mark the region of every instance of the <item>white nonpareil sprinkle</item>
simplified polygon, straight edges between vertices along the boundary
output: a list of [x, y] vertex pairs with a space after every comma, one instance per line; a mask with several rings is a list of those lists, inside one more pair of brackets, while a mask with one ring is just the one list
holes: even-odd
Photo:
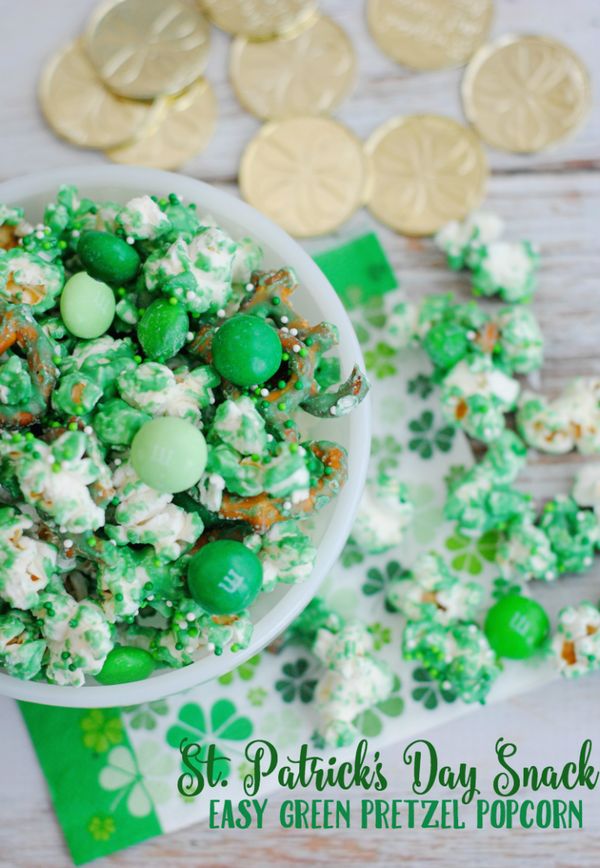
[[292, 348], [293, 352], [296, 353], [300, 352], [300, 350], [301, 348], [299, 344], [294, 344]]
[[290, 330], [290, 334], [293, 336], [297, 336], [298, 334], [298, 329], [296, 328], [291, 328]]
[[254, 284], [250, 282], [245, 285], [245, 289], [247, 292], [251, 292], [254, 291]]
[[194, 333], [192, 332], [188, 332], [186, 335], [186, 339], [189, 343], [190, 342], [194, 339]]
[[73, 230], [71, 234], [72, 238], [76, 238], [80, 237], [80, 231], [78, 230]]
[[131, 236], [127, 236], [126, 241], [128, 244], [132, 245], [135, 243], [135, 239]]
[[217, 317], [222, 318], [226, 317], [225, 316], [225, 310], [223, 309], [219, 309], [217, 312]]
[[292, 504], [291, 501], [285, 501], [283, 504], [283, 508], [286, 510], [290, 510], [292, 508]]
[[93, 433], [93, 429], [91, 426], [87, 425], [88, 426], [85, 426], [83, 430], [86, 435], [92, 435]]
[[196, 617], [193, 612], [189, 612], [186, 617], [187, 619], [187, 621], [192, 622], [195, 620]]
[[63, 542], [64, 548], [69, 549], [73, 547], [73, 540], [72, 540], [68, 538], [63, 540]]
[[186, 293], [186, 298], [189, 302], [190, 301], [194, 300], [195, 296], [195, 293], [191, 290]]
[[173, 603], [171, 600], [167, 600], [165, 605], [169, 608], [171, 608], [173, 607]]
[[280, 321], [281, 321], [282, 324], [286, 324], [289, 322], [289, 318], [286, 316], [282, 316]]
[[267, 397], [270, 393], [268, 389], [266, 388], [262, 388], [264, 389], [261, 389], [260, 393], [262, 397]]
[[286, 326], [282, 326], [281, 331], [288, 334], [289, 330]]

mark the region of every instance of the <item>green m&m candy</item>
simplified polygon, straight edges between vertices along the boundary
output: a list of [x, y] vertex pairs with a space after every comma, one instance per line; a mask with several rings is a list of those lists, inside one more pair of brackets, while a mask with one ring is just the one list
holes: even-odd
[[200, 479], [206, 466], [207, 456], [206, 442], [200, 430], [187, 420], [174, 417], [159, 417], [143, 424], [132, 441], [130, 460], [133, 467], [139, 477], [144, 483], [158, 491], [172, 493], [183, 491], [196, 484]]
[[71, 277], [64, 286], [60, 299], [60, 311], [63, 322], [69, 331], [77, 337], [87, 339], [97, 338], [105, 333], [111, 325], [114, 318], [116, 305], [114, 294], [112, 290], [107, 284], [95, 279], [85, 272], [79, 272]]
[[123, 646], [116, 646], [110, 651], [100, 672], [95, 676], [97, 681], [105, 685], [111, 685], [143, 680], [150, 676], [155, 668], [155, 662], [151, 654], [142, 648]]
[[550, 629], [549, 619], [541, 605], [534, 600], [515, 594], [507, 594], [489, 609], [485, 620], [484, 631], [492, 647], [499, 656], [514, 659], [524, 659], [530, 657], [539, 651]]
[[218, 540], [202, 547], [191, 559], [188, 566], [188, 585], [191, 596], [208, 612], [212, 614], [228, 615], [238, 613], [252, 604], [260, 592], [263, 578], [262, 564], [258, 557], [243, 544], [232, 540]]
[[223, 378], [236, 385], [245, 387], [264, 383], [274, 375], [280, 367], [282, 359], [282, 346], [277, 332], [274, 327], [261, 318], [254, 316], [239, 314], [226, 321], [217, 331], [212, 342], [213, 363], [218, 372]]
[[136, 275], [140, 267], [140, 258], [133, 246], [117, 236], [110, 233], [97, 230], [89, 230], [81, 233], [77, 247], [77, 253], [86, 270], [94, 277], [115, 286], [131, 281]]
[[423, 341], [423, 346], [435, 366], [446, 370], [452, 367], [465, 356], [469, 344], [464, 329], [454, 323], [440, 323], [432, 327], [427, 333]]
[[169, 299], [157, 299], [145, 311], [137, 327], [137, 337], [147, 357], [157, 361], [162, 362], [174, 357], [184, 345], [189, 327], [188, 316], [183, 306], [178, 303], [173, 304]]

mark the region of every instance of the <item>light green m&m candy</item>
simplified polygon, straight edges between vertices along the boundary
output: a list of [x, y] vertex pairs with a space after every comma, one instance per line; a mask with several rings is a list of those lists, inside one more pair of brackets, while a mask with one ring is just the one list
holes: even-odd
[[180, 418], [170, 417], [158, 417], [146, 423], [139, 430], [132, 441], [130, 461], [133, 467], [139, 477], [144, 483], [158, 491], [172, 493], [183, 491], [196, 484], [200, 479], [206, 466], [207, 456], [207, 448], [202, 432], [190, 422]]
[[96, 230], [89, 230], [82, 233], [79, 239], [77, 247], [77, 253], [86, 270], [94, 277], [115, 286], [130, 282], [136, 275], [140, 267], [140, 258], [133, 246], [117, 236], [110, 233]]
[[173, 304], [170, 299], [157, 299], [145, 311], [137, 327], [137, 337], [147, 357], [156, 361], [163, 362], [175, 356], [184, 345], [189, 327], [189, 319], [184, 307], [178, 303]]
[[104, 685], [111, 685], [143, 680], [150, 676], [155, 668], [155, 662], [152, 656], [145, 650], [141, 648], [124, 646], [116, 646], [110, 651], [100, 672], [95, 676], [97, 681]]
[[95, 279], [85, 272], [79, 272], [71, 277], [64, 286], [60, 299], [60, 311], [63, 322], [69, 331], [77, 337], [85, 339], [97, 338], [105, 333], [112, 324], [115, 314], [116, 303], [113, 291], [107, 284]]
[[281, 364], [282, 358], [282, 347], [276, 329], [260, 317], [239, 314], [226, 321], [217, 331], [212, 342], [213, 365], [223, 378], [236, 385], [245, 387], [263, 383], [275, 375]]
[[507, 594], [489, 609], [485, 620], [484, 631], [491, 646], [499, 656], [514, 659], [524, 659], [532, 656], [539, 650], [548, 634], [550, 627], [548, 616], [542, 606], [534, 600], [517, 594]]
[[262, 564], [258, 557], [243, 544], [232, 540], [218, 540], [202, 547], [191, 559], [188, 566], [188, 585], [191, 596], [209, 613], [224, 615], [237, 614], [252, 604], [261, 590], [263, 577]]

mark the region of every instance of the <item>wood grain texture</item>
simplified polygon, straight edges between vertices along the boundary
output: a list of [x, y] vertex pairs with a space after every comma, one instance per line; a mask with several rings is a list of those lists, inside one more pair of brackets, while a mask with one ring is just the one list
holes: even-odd
[[[556, 393], [572, 376], [600, 375], [600, 247], [598, 243], [598, 216], [600, 212], [600, 112], [597, 105], [579, 135], [549, 152], [527, 157], [487, 150], [492, 171], [487, 204], [506, 218], [511, 238], [527, 237], [541, 245], [543, 263], [535, 309], [547, 338], [547, 359], [539, 381], [545, 392]], [[139, 866], [227, 868], [234, 865], [332, 865], [491, 866], [497, 868], [543, 864], [553, 866], [597, 866], [600, 843], [600, 793], [586, 797], [585, 832], [534, 832], [336, 831], [282, 831], [273, 820], [261, 831], [220, 833], [200, 824], [97, 862], [98, 867]], [[35, 93], [41, 63], [59, 45], [79, 33], [94, 0], [0, 0], [0, 26], [4, 47], [0, 55], [0, 179], [42, 168], [64, 167], [67, 182], [70, 166], [104, 162], [104, 155], [72, 148], [56, 139], [38, 114]], [[574, 683], [558, 683], [545, 690], [477, 711], [434, 732], [433, 739], [447, 761], [469, 760], [481, 768], [484, 795], [493, 771], [493, 744], [501, 734], [517, 741], [526, 762], [566, 761], [576, 752], [582, 739], [597, 731], [599, 682], [597, 678]], [[322, 0], [322, 8], [349, 31], [358, 52], [359, 78], [355, 92], [336, 115], [363, 138], [393, 114], [434, 112], [462, 118], [459, 95], [460, 70], [418, 73], [403, 69], [382, 55], [366, 31], [363, 0]], [[8, 868], [57, 868], [70, 864], [40, 773], [12, 701], [0, 700], [0, 769], [0, 866]], [[564, 40], [586, 61], [596, 85], [600, 79], [600, 11], [595, 0], [497, 0], [493, 36], [511, 32], [544, 33]], [[227, 80], [227, 36], [215, 31], [207, 75], [216, 89], [220, 116], [216, 135], [206, 151], [187, 164], [186, 173], [235, 192], [240, 153], [260, 124], [240, 109]], [[313, 252], [375, 227], [408, 295], [413, 299], [435, 290], [454, 290], [467, 297], [466, 279], [450, 273], [429, 241], [404, 239], [376, 224], [362, 211], [333, 236], [306, 244]], [[541, 500], [567, 488], [573, 471], [582, 460], [578, 455], [559, 460], [538, 455], [524, 474], [524, 485]], [[387, 797], [410, 797], [402, 772], [401, 745], [385, 750], [383, 760], [392, 782]], [[269, 800], [275, 813], [284, 795]]]

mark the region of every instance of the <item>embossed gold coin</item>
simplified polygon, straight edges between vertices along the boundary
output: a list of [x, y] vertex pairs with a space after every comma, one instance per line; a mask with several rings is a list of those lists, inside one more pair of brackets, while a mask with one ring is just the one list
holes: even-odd
[[99, 6], [90, 21], [85, 36], [85, 48], [97, 72], [110, 89], [121, 95], [138, 99], [150, 99], [160, 95], [178, 93], [197, 79], [204, 71], [208, 56], [210, 28], [204, 16], [194, 7], [179, 0], [108, 0]]
[[201, 7], [215, 25], [233, 35], [239, 35], [258, 40], [269, 39], [298, 30], [309, 23], [317, 9], [317, 0], [199, 0]]
[[313, 24], [294, 37], [261, 42], [251, 41], [244, 37], [236, 37], [231, 48], [230, 70], [231, 81], [241, 104], [255, 116], [265, 119], [278, 119], [308, 114], [324, 114], [335, 108], [348, 94], [355, 80], [356, 64], [352, 44], [345, 31], [329, 18], [324, 16], [316, 18]]
[[496, 147], [515, 152], [535, 152], [550, 146], [574, 131], [581, 123], [589, 109], [591, 101], [591, 90], [588, 72], [580, 59], [565, 45], [553, 39], [536, 36], [505, 36], [477, 52], [465, 72], [462, 84], [462, 95], [465, 114], [486, 142]]
[[366, 163], [360, 141], [346, 127], [328, 118], [302, 117], [267, 123], [247, 146], [241, 162], [239, 184], [245, 199], [293, 235], [300, 237], [314, 236], [332, 231], [349, 218], [362, 203], [367, 178]]
[[158, 123], [151, 126], [143, 137], [116, 148], [106, 150], [107, 157], [118, 163], [133, 164], [165, 169], [176, 169], [200, 152], [205, 148], [213, 135], [217, 113], [217, 105], [213, 90], [205, 80], [199, 80], [179, 96], [167, 98], [164, 114]]
[[461, 218], [478, 205], [483, 198], [488, 171], [486, 156], [478, 138], [473, 132], [450, 118], [433, 115], [415, 115], [393, 119], [374, 131], [365, 146], [370, 162], [371, 184], [367, 206], [376, 218], [401, 233], [416, 236], [432, 234], [448, 221]]
[[368, 0], [367, 15], [369, 28], [373, 37], [383, 51], [397, 62], [417, 70], [431, 70], [464, 64], [485, 40], [490, 29], [493, 12], [493, 0]]
[[52, 57], [42, 71], [39, 86], [39, 99], [43, 113], [53, 130], [61, 137], [78, 146], [97, 148], [111, 147], [132, 138], [157, 109], [151, 102], [143, 103], [117, 97], [105, 88], [97, 76], [80, 43], [76, 41], [63, 48]]

